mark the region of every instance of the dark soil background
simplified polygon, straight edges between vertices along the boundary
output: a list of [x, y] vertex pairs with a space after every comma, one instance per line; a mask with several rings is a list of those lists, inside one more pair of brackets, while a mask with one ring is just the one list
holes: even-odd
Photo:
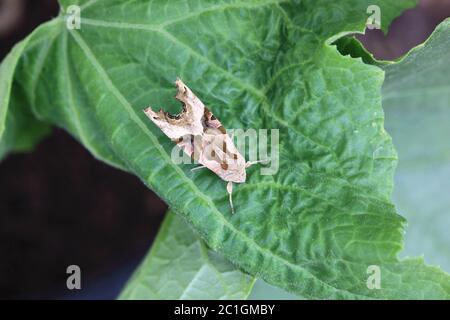
[[[116, 297], [124, 283], [151, 245], [167, 208], [163, 202], [134, 176], [117, 170], [97, 161], [67, 133], [58, 128], [31, 153], [10, 155], [0, 164], [0, 299], [44, 299], [48, 298], [71, 299], [111, 299]], [[379, 58], [390, 59], [397, 58], [427, 38], [439, 22], [450, 15], [450, 0], [422, 0], [417, 8], [407, 11], [393, 23], [387, 37], [377, 30], [369, 31], [361, 39], [367, 48]], [[57, 0], [0, 0], [0, 60], [6, 55], [15, 43], [22, 39], [41, 23], [58, 15]], [[66, 290], [66, 267], [72, 264], [80, 265], [82, 272], [82, 290]]]

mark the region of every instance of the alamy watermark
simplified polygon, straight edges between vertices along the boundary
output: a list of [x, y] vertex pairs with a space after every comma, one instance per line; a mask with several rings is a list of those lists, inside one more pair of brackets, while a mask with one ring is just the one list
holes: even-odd
[[379, 266], [377, 265], [370, 265], [369, 267], [368, 265], [366, 272], [369, 276], [367, 279], [366, 284], [367, 288], [371, 290], [377, 289], [381, 289], [381, 270]]
[[66, 273], [70, 275], [68, 276], [66, 281], [66, 285], [69, 290], [73, 290], [75, 289], [80, 290], [81, 288], [81, 268], [77, 265], [71, 265], [67, 267], [66, 272]]
[[366, 25], [368, 29], [381, 29], [381, 10], [379, 6], [377, 5], [370, 5], [369, 7], [368, 5], [366, 12], [370, 15], [367, 20]]
[[70, 5], [66, 10], [66, 25], [67, 29], [72, 30], [77, 30], [81, 29], [81, 10], [80, 6], [76, 5]]

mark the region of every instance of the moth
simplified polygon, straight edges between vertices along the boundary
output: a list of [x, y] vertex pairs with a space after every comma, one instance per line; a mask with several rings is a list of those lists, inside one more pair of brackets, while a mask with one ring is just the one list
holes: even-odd
[[159, 112], [154, 112], [150, 106], [144, 109], [144, 112], [151, 121], [162, 130], [162, 132], [182, 149], [184, 153], [198, 162], [200, 166], [193, 169], [207, 168], [215, 173], [223, 180], [227, 182], [226, 189], [229, 195], [229, 201], [232, 213], [234, 213], [232, 197], [233, 183], [244, 183], [246, 180], [246, 169], [250, 166], [261, 161], [250, 161], [246, 162], [244, 157], [240, 154], [233, 141], [222, 124], [192, 91], [178, 78], [175, 82], [177, 88], [177, 92], [175, 98], [182, 103], [182, 112], [176, 115], [170, 114], [161, 109]]

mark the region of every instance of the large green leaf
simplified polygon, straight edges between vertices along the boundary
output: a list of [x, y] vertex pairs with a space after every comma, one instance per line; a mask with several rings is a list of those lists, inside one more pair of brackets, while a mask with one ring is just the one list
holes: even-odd
[[404, 255], [418, 255], [425, 254], [425, 260], [433, 264], [441, 265], [446, 271], [450, 271], [450, 234], [447, 229], [450, 224], [450, 198], [448, 194], [450, 187], [450, 120], [450, 19], [440, 24], [427, 42], [414, 50], [398, 63], [386, 66], [386, 79], [383, 89], [383, 104], [386, 116], [386, 128], [391, 135], [399, 154], [399, 164], [395, 177], [394, 200], [400, 213], [408, 218], [408, 226], [406, 234], [406, 243]]
[[210, 250], [181, 217], [169, 212], [166, 217], [151, 250], [133, 276], [120, 296], [121, 299], [245, 299], [249, 294], [254, 282], [252, 277], [241, 272], [220, 255]]
[[[6, 154], [11, 151], [28, 151], [44, 136], [49, 132], [49, 126], [35, 119], [26, 101], [24, 101], [22, 92], [20, 86], [13, 86], [14, 74], [19, 60], [25, 47], [26, 47], [31, 37], [30, 37], [16, 45], [5, 59], [0, 66], [0, 160]], [[44, 25], [41, 29], [50, 30], [54, 30], [51, 24]], [[38, 35], [34, 41], [39, 41]], [[34, 45], [31, 42], [30, 46]]]
[[[361, 60], [343, 56], [329, 43], [340, 35], [363, 28], [368, 4], [379, 4], [387, 22], [411, 1], [354, 1], [337, 2], [323, 1], [132, 1], [80, 1], [83, 5], [81, 30], [67, 30], [61, 18], [51, 27], [58, 32], [26, 50], [21, 59], [16, 77], [37, 117], [65, 128], [76, 136], [98, 158], [133, 172], [164, 199], [195, 228], [208, 245], [245, 271], [270, 283], [307, 297], [350, 298], [449, 298], [450, 278], [437, 269], [425, 266], [420, 259], [399, 261], [397, 255], [402, 246], [403, 219], [397, 215], [390, 200], [396, 155], [390, 138], [384, 130], [380, 91], [384, 73], [376, 67], [365, 65]], [[178, 75], [188, 84], [228, 128], [280, 129], [280, 170], [275, 176], [262, 176], [256, 166], [249, 169], [247, 184], [236, 186], [234, 198], [237, 214], [231, 215], [224, 184], [212, 172], [190, 173], [190, 165], [178, 166], [170, 161], [171, 142], [141, 113], [144, 106], [173, 106], [173, 81]], [[383, 280], [381, 290], [371, 290], [366, 287], [367, 267], [374, 264], [380, 266]], [[31, 76], [38, 77], [36, 88], [32, 86]], [[74, 1], [62, 1], [65, 8]]]

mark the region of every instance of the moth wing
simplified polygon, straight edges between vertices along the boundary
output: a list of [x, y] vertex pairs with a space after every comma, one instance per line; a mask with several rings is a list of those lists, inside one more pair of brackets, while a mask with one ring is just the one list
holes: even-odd
[[187, 86], [178, 78], [175, 83], [177, 87], [176, 99], [183, 103], [183, 111], [176, 115], [172, 115], [163, 110], [156, 112], [150, 107], [147, 107], [144, 111], [148, 118], [164, 132], [167, 136], [173, 140], [176, 140], [187, 135], [202, 135], [204, 127], [202, 121], [203, 116], [205, 112], [205, 107], [203, 104]]
[[214, 172], [225, 181], [241, 182], [245, 181], [245, 160], [235, 146], [231, 138], [226, 134], [215, 135], [207, 134], [203, 134], [203, 144], [202, 151], [199, 162]]

